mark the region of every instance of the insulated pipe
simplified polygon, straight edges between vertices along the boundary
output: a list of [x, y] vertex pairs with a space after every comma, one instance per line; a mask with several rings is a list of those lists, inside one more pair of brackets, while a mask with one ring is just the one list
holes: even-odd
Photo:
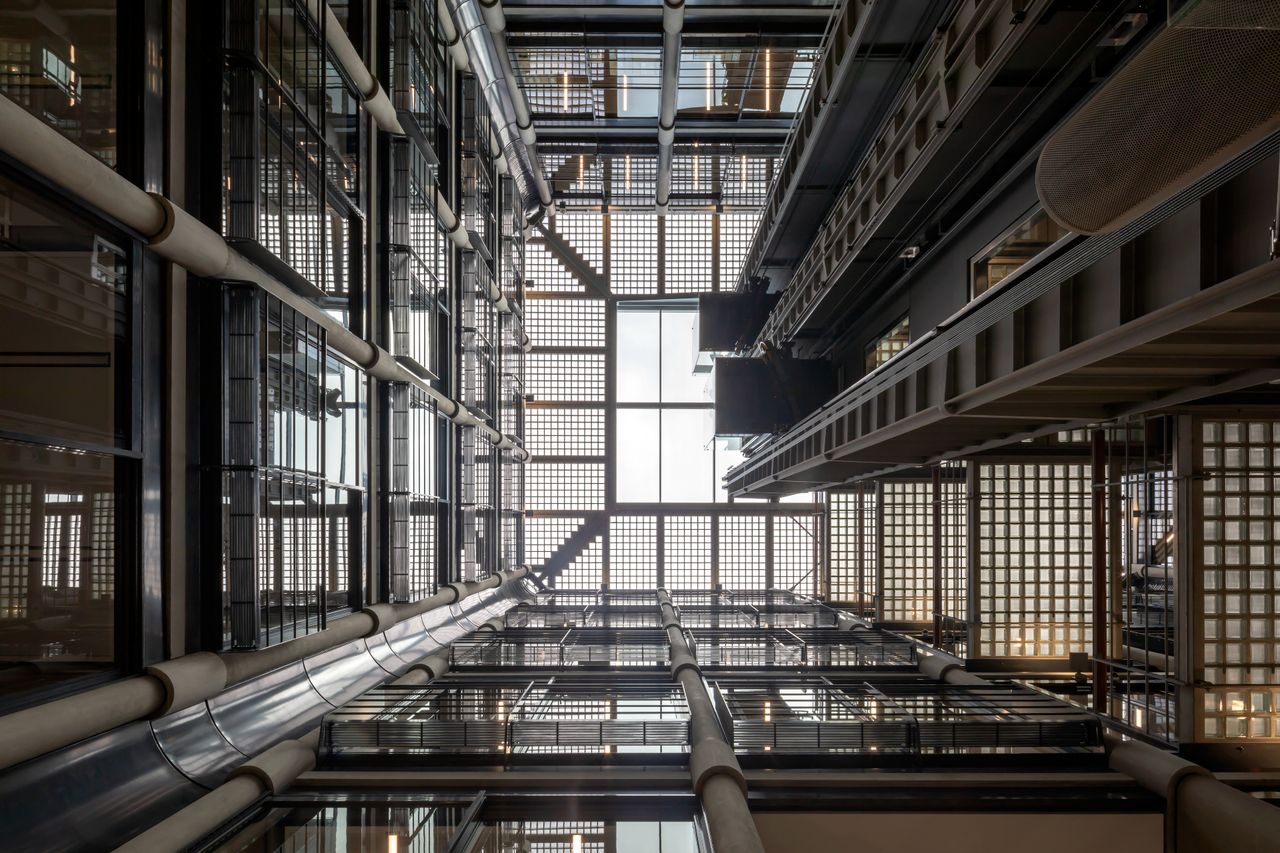
[[463, 405], [446, 396], [395, 360], [388, 352], [350, 331], [331, 315], [238, 253], [219, 234], [161, 195], [144, 192], [8, 98], [0, 96], [0, 149], [36, 173], [66, 188], [144, 237], [155, 253], [203, 278], [251, 282], [324, 328], [329, 345], [377, 379], [412, 384], [437, 403], [443, 413], [459, 424], [474, 426], [485, 440], [499, 449], [514, 449], [517, 461], [527, 461], [529, 455], [513, 440], [483, 423]]
[[[364, 105], [379, 127], [389, 133], [401, 136], [405, 134], [393, 104], [365, 64], [326, 0], [307, 0], [307, 8], [315, 21], [325, 20], [326, 43], [341, 67], [345, 70], [359, 89]], [[445, 225], [451, 240], [462, 249], [473, 249], [470, 236], [437, 188], [435, 201], [438, 215]], [[490, 286], [489, 297], [501, 313], [511, 313], [508, 303], [498, 288]], [[495, 158], [499, 172], [508, 174], [509, 166], [491, 131], [492, 148], [498, 152]], [[447, 22], [446, 39], [452, 30], [455, 43], [458, 36], [446, 14], [443, 18]]]
[[663, 31], [658, 138], [658, 158], [656, 204], [659, 213], [665, 214], [670, 199], [672, 178], [674, 136], [680, 64], [681, 40], [684, 18], [684, 0], [663, 0]]
[[248, 808], [264, 794], [281, 795], [302, 773], [315, 767], [319, 735], [319, 728], [299, 739], [283, 741], [237, 767], [222, 785], [132, 839], [116, 850], [128, 853], [149, 853], [153, 851], [185, 850], [210, 833]]
[[157, 679], [149, 676], [140, 676], [116, 682], [39, 705], [23, 709], [0, 717], [0, 770], [70, 744], [151, 715], [161, 708], [166, 698], [165, 686]]
[[[451, 241], [464, 250], [473, 250], [477, 249], [461, 220], [453, 211], [437, 187], [434, 191], [437, 214]], [[495, 306], [500, 313], [509, 314], [513, 313], [511, 308], [500, 288], [491, 281], [487, 282], [486, 296]]]
[[685, 638], [669, 593], [664, 589], [658, 589], [658, 598], [671, 650], [671, 672], [684, 691], [690, 714], [690, 741], [689, 768], [693, 790], [702, 803], [713, 848], [718, 853], [765, 853], [747, 802], [747, 784], [735, 754], [725, 738], [695, 657]]
[[1135, 779], [1141, 786], [1166, 799], [1165, 820], [1165, 850], [1175, 853], [1275, 853], [1280, 837], [1280, 810], [1222, 782], [1205, 768], [1142, 742], [1108, 735], [1106, 739], [1108, 767]]
[[526, 566], [475, 582], [459, 584], [418, 602], [402, 605], [380, 605], [335, 621], [325, 630], [258, 651], [216, 654], [201, 651], [148, 667], [146, 673], [0, 717], [0, 770], [140, 719], [181, 710], [213, 697], [229, 686], [389, 627], [395, 623], [438, 607], [450, 605], [472, 594], [521, 579], [530, 573]]
[[[340, 65], [352, 79], [361, 93], [364, 105], [379, 127], [391, 134], [402, 136], [406, 133], [399, 121], [393, 104], [365, 64], [329, 5], [323, 0], [307, 0], [308, 11], [316, 21], [325, 20], [326, 43]], [[435, 200], [437, 212], [452, 241], [461, 248], [469, 250], [475, 248], [461, 222], [437, 188]], [[510, 313], [510, 309], [500, 291], [495, 295], [491, 287], [490, 299], [497, 305], [501, 313]], [[505, 157], [500, 151], [496, 158], [499, 171], [505, 174], [509, 168]], [[452, 31], [452, 21], [447, 27]], [[494, 149], [499, 150], [495, 140]], [[456, 41], [456, 30], [452, 36]]]
[[453, 59], [456, 68], [461, 72], [470, 71], [470, 60], [465, 48], [462, 44], [455, 26], [446, 0], [437, 0], [437, 15], [441, 25], [441, 31], [446, 43], [448, 51]]
[[307, 8], [313, 20], [324, 23], [325, 41], [338, 63], [353, 81], [359, 92], [366, 110], [383, 130], [396, 135], [404, 135], [404, 131], [398, 120], [396, 109], [377, 80], [369, 71], [339, 20], [325, 0], [306, 0]]
[[509, 73], [509, 62], [503, 62], [493, 34], [485, 24], [484, 14], [475, 0], [446, 0], [455, 27], [470, 59], [471, 67], [489, 109], [493, 130], [522, 203], [522, 212], [526, 222], [533, 223], [540, 220], [551, 199], [533, 149], [522, 135], [518, 119], [516, 99], [511, 92], [513, 87], [518, 91]]

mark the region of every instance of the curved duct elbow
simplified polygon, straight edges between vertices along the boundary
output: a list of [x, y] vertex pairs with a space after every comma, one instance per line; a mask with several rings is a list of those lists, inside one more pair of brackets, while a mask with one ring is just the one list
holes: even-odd
[[1036, 175], [1037, 190], [1045, 211], [1066, 228], [1084, 234], [1110, 233], [1128, 225], [1280, 129], [1280, 20], [1280, 4], [1200, 0], [1162, 31], [1048, 139], [1040, 155]]
[[551, 199], [541, 197], [535, 159], [522, 138], [516, 110], [493, 36], [485, 22], [484, 14], [476, 0], [446, 0], [450, 12], [489, 111], [495, 137], [521, 200], [522, 214], [530, 225], [538, 222]]

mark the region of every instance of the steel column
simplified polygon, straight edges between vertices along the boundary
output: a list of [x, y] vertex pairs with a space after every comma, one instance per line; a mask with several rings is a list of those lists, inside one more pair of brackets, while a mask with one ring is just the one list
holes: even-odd
[[1107, 586], [1108, 564], [1107, 495], [1107, 443], [1105, 433], [1101, 428], [1091, 431], [1092, 539], [1092, 563], [1093, 697], [1094, 711], [1105, 714], [1107, 707], [1107, 685], [1108, 669], [1105, 663], [1108, 653], [1108, 609]]

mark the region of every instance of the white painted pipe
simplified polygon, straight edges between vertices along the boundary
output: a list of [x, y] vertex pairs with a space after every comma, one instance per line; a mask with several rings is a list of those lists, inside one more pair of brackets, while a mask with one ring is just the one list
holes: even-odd
[[659, 213], [666, 214], [670, 198], [673, 167], [673, 155], [682, 34], [684, 18], [684, 0], [663, 0], [663, 31], [658, 139], [658, 161], [655, 202]]
[[445, 395], [400, 364], [386, 351], [350, 331], [335, 318], [238, 253], [220, 235], [162, 196], [146, 193], [6, 97], [0, 95], [0, 149], [32, 171], [64, 187], [143, 236], [157, 254], [202, 278], [252, 282], [324, 328], [330, 346], [362, 367], [372, 378], [412, 384], [437, 403], [443, 413], [459, 424], [474, 426], [487, 442], [501, 448], [514, 448], [517, 461], [526, 462], [529, 455], [513, 440], [482, 423], [460, 403]]
[[441, 23], [441, 30], [447, 45], [447, 49], [454, 61], [455, 66], [460, 72], [470, 71], [470, 60], [465, 48], [462, 44], [447, 4], [445, 0], [437, 0], [437, 15]]
[[378, 81], [368, 69], [343, 27], [325, 0], [307, 0], [307, 8], [313, 19], [318, 22], [323, 20], [326, 43], [338, 63], [352, 80], [360, 93], [364, 106], [381, 129], [396, 135], [404, 135], [404, 131], [398, 120], [395, 108]]

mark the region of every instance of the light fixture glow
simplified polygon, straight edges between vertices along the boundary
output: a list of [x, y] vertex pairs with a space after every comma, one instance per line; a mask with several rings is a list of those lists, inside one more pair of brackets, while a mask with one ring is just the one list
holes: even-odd
[[766, 49], [765, 56], [765, 112], [771, 112], [772, 81], [772, 62], [771, 49]]
[[712, 87], [713, 81], [712, 62], [709, 60], [705, 62], [704, 74], [705, 76], [705, 109], [710, 112], [712, 104]]
[[569, 107], [569, 76], [567, 71], [562, 74], [562, 110], [568, 111]]
[[585, 155], [579, 155], [578, 183], [581, 190], [584, 186], [585, 160]]
[[771, 701], [764, 701], [764, 722], [771, 722], [772, 717], [771, 710]]
[[624, 160], [625, 187], [628, 192], [632, 189], [631, 175], [631, 154], [626, 154]]
[[629, 111], [629, 77], [624, 74], [622, 84], [622, 111], [625, 112]]
[[740, 158], [740, 193], [746, 193], [747, 175], [747, 158], [744, 153]]
[[397, 853], [398, 849], [398, 837], [395, 833], [388, 835], [388, 843], [387, 847], [388, 853]]
[[693, 188], [696, 192], [700, 187], [700, 159], [695, 146], [695, 152], [693, 156]]
[[574, 834], [571, 839], [571, 853], [583, 853], [583, 838], [581, 834]]

